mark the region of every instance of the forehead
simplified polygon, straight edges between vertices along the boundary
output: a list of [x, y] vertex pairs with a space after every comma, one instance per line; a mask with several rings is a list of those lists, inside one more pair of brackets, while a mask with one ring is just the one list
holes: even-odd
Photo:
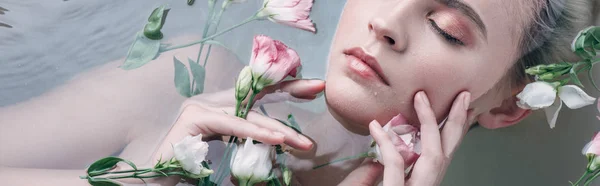
[[490, 30], [498, 32], [502, 32], [506, 34], [510, 34], [511, 38], [519, 38], [523, 33], [525, 27], [532, 22], [533, 18], [541, 7], [546, 6], [543, 4], [547, 1], [541, 0], [461, 0], [472, 7], [481, 17], [486, 26], [491, 28]]

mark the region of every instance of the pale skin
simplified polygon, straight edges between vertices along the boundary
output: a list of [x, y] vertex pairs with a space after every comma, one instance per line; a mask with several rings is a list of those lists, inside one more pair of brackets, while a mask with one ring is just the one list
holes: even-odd
[[[371, 185], [382, 172], [372, 164], [360, 164], [360, 160], [346, 162], [343, 166], [333, 166], [317, 170], [309, 170], [313, 166], [338, 158], [364, 152], [364, 145], [370, 143], [369, 131], [382, 147], [386, 164], [383, 173], [383, 185], [437, 185], [443, 177], [445, 169], [470, 123], [477, 120], [484, 126], [495, 128], [514, 124], [528, 112], [512, 108], [513, 93], [519, 90], [492, 91], [504, 74], [514, 60], [518, 38], [510, 29], [520, 29], [508, 20], [495, 18], [514, 16], [496, 8], [504, 3], [518, 3], [518, 1], [464, 1], [479, 13], [488, 29], [487, 38], [475, 34], [469, 35], [470, 47], [461, 47], [448, 44], [428, 26], [428, 19], [436, 19], [441, 29], [455, 29], [477, 33], [476, 27], [462, 16], [438, 1], [429, 0], [415, 1], [383, 1], [376, 3], [365, 3], [372, 1], [348, 0], [331, 51], [326, 83], [304, 80], [282, 85], [280, 89], [300, 98], [311, 98], [325, 88], [329, 111], [316, 116], [282, 103], [266, 105], [272, 117], [281, 117], [293, 112], [304, 125], [304, 134], [312, 139], [313, 143], [306, 143], [302, 136], [270, 119], [255, 113], [244, 122], [222, 112], [232, 113], [233, 95], [232, 91], [218, 92], [233, 87], [233, 78], [242, 67], [236, 61], [222, 50], [214, 51], [207, 68], [207, 93], [186, 101], [173, 90], [172, 56], [182, 59], [196, 55], [197, 46], [169, 52], [142, 68], [132, 71], [124, 71], [116, 68], [122, 60], [114, 61], [85, 73], [62, 86], [34, 99], [0, 109], [0, 143], [0, 180], [11, 185], [35, 185], [42, 182], [46, 185], [87, 185], [77, 177], [83, 174], [85, 165], [99, 158], [120, 152], [119, 156], [143, 165], [151, 164], [158, 155], [170, 156], [170, 145], [187, 135], [204, 134], [206, 140], [215, 139], [222, 135], [235, 135], [254, 138], [272, 144], [285, 143], [300, 150], [294, 152], [290, 167], [295, 170], [295, 180], [302, 184], [344, 185], [358, 181]], [[410, 179], [406, 181], [399, 176], [385, 176], [402, 174], [405, 167], [400, 157], [388, 149], [389, 140], [381, 136], [381, 129], [372, 123], [384, 124], [396, 113], [405, 114], [410, 123], [420, 126], [426, 150], [418, 161]], [[379, 61], [389, 82], [387, 86], [361, 80], [348, 73], [342, 50], [349, 47], [362, 47]], [[441, 132], [434, 126], [446, 116], [455, 119], [448, 123]], [[171, 185], [178, 179], [152, 180], [158, 184]], [[370, 15], [357, 16], [361, 8], [373, 9]], [[464, 90], [469, 93], [470, 107], [465, 106]], [[428, 10], [435, 10], [437, 17], [425, 16]], [[422, 96], [425, 91], [429, 104], [419, 101]], [[365, 177], [350, 176], [342, 183], [347, 174], [369, 175]], [[449, 59], [456, 60], [451, 63], [438, 63]], [[453, 24], [467, 25], [457, 29]], [[178, 38], [181, 40], [195, 40], [190, 38]], [[354, 107], [359, 102], [362, 108]], [[62, 167], [70, 170], [55, 170]], [[365, 170], [369, 174], [358, 174]]]

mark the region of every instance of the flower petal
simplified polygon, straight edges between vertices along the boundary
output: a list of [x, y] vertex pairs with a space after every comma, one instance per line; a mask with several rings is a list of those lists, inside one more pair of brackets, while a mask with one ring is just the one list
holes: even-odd
[[590, 142], [584, 147], [582, 152], [584, 155], [591, 154], [600, 155], [600, 133], [596, 132], [594, 135], [594, 136]]
[[535, 110], [548, 107], [552, 105], [555, 101], [556, 97], [556, 91], [554, 87], [550, 84], [546, 82], [535, 82], [533, 83], [527, 84], [523, 91], [516, 96], [519, 100], [517, 104], [520, 108], [527, 109]]
[[544, 109], [546, 116], [547, 120], [549, 123], [551, 129], [555, 127], [555, 123], [556, 123], [559, 112], [562, 107], [562, 103], [559, 99], [555, 99], [557, 100], [550, 106]]
[[573, 85], [567, 85], [559, 88], [558, 94], [560, 98], [565, 104], [568, 107], [572, 109], [578, 109], [583, 107], [589, 105], [593, 104], [595, 100], [596, 99], [586, 94], [582, 89], [577, 86]]

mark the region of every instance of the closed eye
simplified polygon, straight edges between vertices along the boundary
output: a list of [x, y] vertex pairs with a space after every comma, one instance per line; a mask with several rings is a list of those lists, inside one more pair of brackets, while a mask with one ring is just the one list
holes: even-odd
[[449, 34], [445, 31], [439, 27], [435, 21], [431, 19], [428, 19], [433, 29], [448, 42], [451, 44], [456, 45], [464, 46], [465, 45], [464, 42]]

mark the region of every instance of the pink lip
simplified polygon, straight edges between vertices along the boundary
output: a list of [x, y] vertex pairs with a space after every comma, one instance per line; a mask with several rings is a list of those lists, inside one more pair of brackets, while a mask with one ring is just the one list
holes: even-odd
[[[389, 86], [389, 82], [383, 73], [382, 69], [375, 57], [372, 56], [365, 52], [362, 48], [358, 47], [353, 48], [347, 49], [343, 51], [344, 54], [351, 58], [357, 59], [368, 66], [368, 69], [358, 69], [355, 67], [352, 69], [363, 76], [369, 76], [371, 72], [384, 83], [384, 84]], [[352, 64], [353, 60], [354, 59], [349, 59]], [[354, 65], [351, 64], [351, 66], [354, 66]]]

